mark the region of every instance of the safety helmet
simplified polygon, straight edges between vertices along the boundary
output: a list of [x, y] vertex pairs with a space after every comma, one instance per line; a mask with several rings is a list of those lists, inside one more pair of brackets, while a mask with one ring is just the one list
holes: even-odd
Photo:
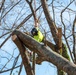
[[31, 33], [33, 36], [38, 35], [38, 30], [35, 28], [34, 27], [31, 31]]

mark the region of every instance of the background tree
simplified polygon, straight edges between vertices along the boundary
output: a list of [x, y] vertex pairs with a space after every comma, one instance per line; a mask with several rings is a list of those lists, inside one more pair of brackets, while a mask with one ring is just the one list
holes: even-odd
[[[22, 64], [20, 56], [20, 54], [16, 48], [17, 48], [13, 43], [10, 38], [11, 38], [11, 33], [16, 29], [18, 29], [22, 31], [23, 32], [30, 32], [30, 31], [34, 25], [33, 13], [32, 13], [30, 8], [27, 2], [25, 2], [29, 0], [10, 0], [4, 1], [6, 0], [1, 0], [0, 3], [0, 59], [1, 57], [0, 71], [1, 75], [3, 72], [4, 74], [9, 71], [9, 74], [13, 74], [15, 70], [15, 72], [18, 73], [23, 71], [21, 71], [22, 67]], [[47, 3], [49, 12], [49, 15], [50, 15], [52, 20], [55, 24], [56, 25], [56, 29], [59, 27], [62, 27], [62, 32], [63, 36], [62, 37], [62, 41], [66, 44], [68, 52], [70, 56], [72, 62], [75, 63], [76, 63], [75, 46], [76, 41], [74, 40], [76, 39], [75, 36], [76, 31], [75, 28], [76, 19], [75, 16], [76, 12], [75, 7], [75, 0], [62, 1], [56, 0], [48, 0]], [[51, 31], [50, 32], [51, 27], [51, 23], [53, 23], [47, 19], [50, 19], [47, 17], [48, 15], [44, 15], [44, 11], [45, 12], [41, 6], [41, 3], [43, 7], [43, 1], [37, 0], [39, 1], [36, 1], [37, 12], [36, 12], [40, 22], [40, 26], [39, 27], [41, 31], [42, 31], [45, 36], [45, 33], [47, 37], [45, 38], [54, 44], [57, 44], [57, 41], [54, 39], [53, 41], [54, 36], [58, 35], [57, 34], [53, 35], [53, 38], [52, 35], [54, 32]], [[31, 6], [34, 7], [33, 1], [31, 0], [32, 2]], [[16, 69], [16, 67], [19, 72], [16, 72], [15, 69]], [[8, 66], [9, 64], [13, 64], [9, 66]], [[45, 0], [44, 0], [45, 4], [46, 2]], [[5, 60], [5, 62], [2, 61]], [[55, 32], [56, 34], [57, 31]], [[8, 45], [9, 43], [9, 47]], [[12, 49], [10, 48], [12, 47]], [[10, 50], [11, 49], [11, 52]]]

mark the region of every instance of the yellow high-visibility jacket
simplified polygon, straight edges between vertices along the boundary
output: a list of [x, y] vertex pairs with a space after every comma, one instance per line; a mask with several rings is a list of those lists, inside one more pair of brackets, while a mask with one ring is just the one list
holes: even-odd
[[33, 36], [36, 41], [38, 42], [42, 42], [44, 38], [44, 37], [40, 30], [38, 28], [38, 35]]

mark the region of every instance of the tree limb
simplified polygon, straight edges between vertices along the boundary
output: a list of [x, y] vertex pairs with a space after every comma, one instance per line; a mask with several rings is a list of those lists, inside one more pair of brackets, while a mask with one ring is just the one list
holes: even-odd
[[24, 46], [15, 34], [14, 36], [13, 34], [12, 39], [15, 44], [16, 44], [19, 49], [22, 59], [24, 65], [27, 75], [34, 75], [29, 61], [27, 54], [27, 52]]
[[31, 50], [32, 50], [38, 53], [39, 55], [40, 53], [43, 57], [44, 55], [44, 57], [46, 60], [47, 61], [52, 63], [58, 67], [58, 69], [60, 69], [66, 72], [70, 75], [73, 75], [71, 74], [76, 75], [76, 65], [72, 63], [57, 53], [53, 51], [47, 47], [44, 46], [34, 40], [34, 39], [27, 35], [17, 30], [16, 30], [12, 33], [18, 36], [19, 38], [23, 43], [25, 45]]
[[45, 16], [47, 20], [49, 26], [54, 40], [57, 45], [58, 43], [58, 35], [57, 37], [58, 32], [55, 24], [50, 15], [47, 4], [46, 5], [46, 0], [41, 0], [42, 5]]

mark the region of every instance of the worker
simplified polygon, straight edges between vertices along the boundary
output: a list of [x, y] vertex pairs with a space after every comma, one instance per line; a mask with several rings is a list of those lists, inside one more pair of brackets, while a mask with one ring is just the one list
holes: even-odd
[[[44, 37], [42, 33], [39, 29], [38, 27], [39, 26], [38, 21], [36, 21], [37, 23], [36, 23], [34, 28], [32, 28], [32, 30], [31, 30], [31, 34], [34, 39], [38, 42], [40, 43], [44, 41]], [[35, 59], [38, 58], [38, 56], [41, 56], [41, 55], [38, 55], [36, 53]], [[32, 55], [31, 55], [31, 60], [33, 58]], [[42, 64], [40, 62], [37, 63]], [[31, 54], [33, 54], [31, 53]]]
[[32, 29], [31, 32], [32, 35], [34, 39], [38, 42], [42, 42], [44, 38], [43, 34], [41, 32], [38, 28], [39, 27], [36, 27]]

